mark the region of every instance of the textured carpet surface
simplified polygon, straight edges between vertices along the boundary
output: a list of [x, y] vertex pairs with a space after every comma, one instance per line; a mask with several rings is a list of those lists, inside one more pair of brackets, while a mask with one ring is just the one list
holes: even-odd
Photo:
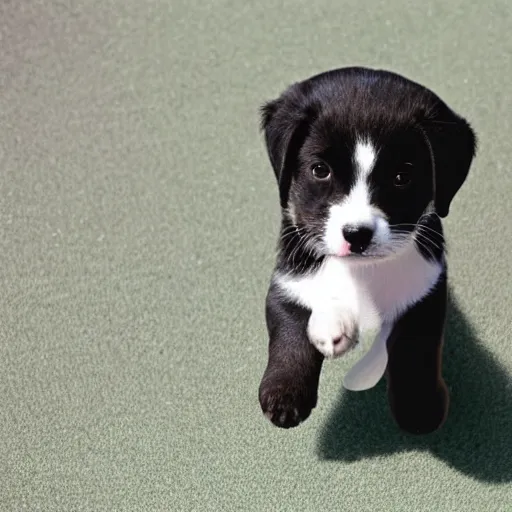
[[[232, 0], [3, 1], [0, 10], [0, 511], [278, 511], [512, 511], [512, 480], [511, 161], [512, 8], [509, 0], [473, 1], [344, 0], [236, 2]], [[446, 376], [452, 395], [451, 417], [442, 431], [421, 440], [399, 434], [388, 414], [383, 386], [359, 395], [342, 392], [342, 378], [355, 356], [327, 364], [321, 380], [319, 406], [300, 428], [286, 432], [271, 427], [260, 414], [256, 393], [268, 351], [262, 307], [272, 266], [279, 214], [277, 192], [258, 128], [258, 106], [293, 81], [344, 64], [390, 68], [432, 88], [474, 124], [481, 147], [467, 183], [454, 202], [446, 227], [449, 240], [452, 305], [446, 343]]]

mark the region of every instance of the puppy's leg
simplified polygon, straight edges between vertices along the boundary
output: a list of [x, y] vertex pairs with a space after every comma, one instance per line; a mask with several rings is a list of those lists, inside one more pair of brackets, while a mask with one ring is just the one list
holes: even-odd
[[259, 399], [263, 412], [274, 425], [285, 428], [295, 427], [309, 416], [317, 401], [317, 392], [323, 357], [310, 342], [307, 335], [307, 326], [310, 312], [306, 309], [289, 302], [278, 294], [275, 288], [271, 287], [267, 297], [266, 314], [269, 342], [268, 363], [259, 388]]
[[397, 423], [404, 430], [413, 434], [427, 434], [441, 427], [446, 418], [449, 404], [449, 394], [441, 373], [443, 335], [445, 320], [447, 297], [446, 273], [443, 273], [434, 290], [426, 297], [401, 316], [397, 321], [388, 340], [388, 396], [392, 412]]

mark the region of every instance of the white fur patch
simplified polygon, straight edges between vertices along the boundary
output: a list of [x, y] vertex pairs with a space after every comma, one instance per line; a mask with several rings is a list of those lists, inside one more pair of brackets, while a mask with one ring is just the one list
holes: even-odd
[[[344, 334], [350, 337], [354, 332], [380, 328], [385, 324], [392, 325], [400, 314], [419, 301], [431, 290], [438, 280], [442, 270], [442, 264], [425, 260], [412, 241], [394, 258], [382, 260], [340, 258], [332, 256], [326, 258], [321, 267], [312, 273], [301, 277], [276, 274], [275, 279], [283, 294], [289, 299], [311, 310], [310, 322], [308, 326], [308, 336], [317, 349], [327, 357], [336, 357], [345, 351], [336, 351], [337, 339]], [[382, 364], [382, 352], [375, 346], [376, 362], [367, 361], [378, 372]], [[375, 373], [370, 372], [372, 376], [364, 381], [375, 384]], [[356, 382], [354, 386], [358, 388], [363, 385]]]
[[373, 145], [367, 137], [366, 139], [359, 139], [356, 143], [354, 154], [354, 159], [357, 169], [360, 178], [366, 179], [372, 170], [376, 160], [376, 151]]
[[341, 304], [332, 303], [325, 310], [315, 309], [311, 315], [308, 324], [308, 336], [312, 344], [326, 357], [336, 357], [340, 356], [352, 348], [357, 341], [358, 332], [357, 319], [355, 315]]

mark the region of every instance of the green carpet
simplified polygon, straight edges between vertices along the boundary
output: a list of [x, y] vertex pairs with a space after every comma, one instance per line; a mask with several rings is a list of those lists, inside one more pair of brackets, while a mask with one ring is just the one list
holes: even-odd
[[[236, 2], [232, 0], [2, 1], [0, 8], [0, 511], [389, 511], [393, 512], [512, 511], [512, 446], [511, 197], [512, 9], [509, 0], [476, 1], [344, 0]], [[345, 64], [390, 68], [430, 87], [474, 124], [481, 146], [468, 180], [455, 200], [446, 227], [449, 242], [452, 303], [445, 355], [446, 378], [452, 393], [451, 417], [442, 431], [422, 439], [399, 434], [390, 417], [382, 386], [359, 395], [341, 391], [342, 378], [356, 356], [327, 364], [321, 380], [319, 406], [299, 429], [285, 431], [274, 428], [262, 417], [256, 395], [268, 352], [263, 305], [272, 265], [279, 218], [277, 190], [259, 131], [258, 107], [291, 82]]]

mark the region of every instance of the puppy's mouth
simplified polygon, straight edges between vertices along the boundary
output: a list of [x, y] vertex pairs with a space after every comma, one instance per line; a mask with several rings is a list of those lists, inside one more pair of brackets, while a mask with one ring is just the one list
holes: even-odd
[[375, 259], [387, 257], [388, 253], [384, 253], [384, 251], [380, 251], [376, 249], [372, 249], [368, 249], [361, 252], [354, 252], [350, 251], [342, 250], [335, 254], [338, 258], [353, 260]]
[[352, 260], [364, 260], [385, 259], [398, 255], [408, 245], [414, 241], [414, 234], [411, 232], [403, 232], [395, 233], [391, 231], [385, 240], [372, 240], [368, 243], [363, 245], [355, 243], [350, 243], [345, 240], [342, 241], [338, 250], [333, 255], [340, 258]]

